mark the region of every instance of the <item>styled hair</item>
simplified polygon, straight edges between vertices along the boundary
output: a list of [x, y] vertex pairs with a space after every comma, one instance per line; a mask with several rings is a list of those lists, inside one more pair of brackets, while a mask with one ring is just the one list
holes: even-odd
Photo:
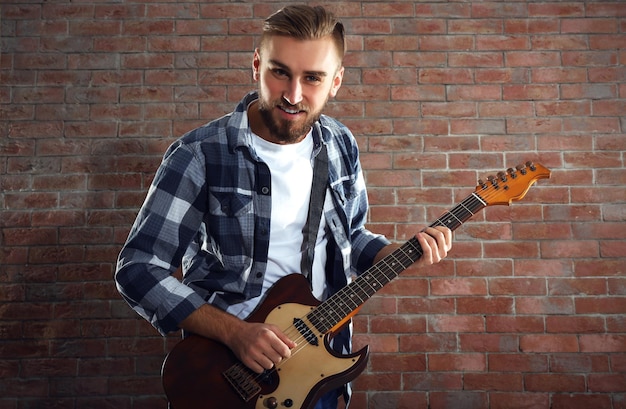
[[261, 49], [264, 42], [268, 37], [275, 36], [285, 36], [300, 40], [316, 40], [331, 36], [336, 47], [340, 61], [343, 60], [346, 50], [344, 25], [331, 13], [327, 11], [321, 6], [291, 5], [283, 8], [270, 16], [265, 20], [259, 46]]

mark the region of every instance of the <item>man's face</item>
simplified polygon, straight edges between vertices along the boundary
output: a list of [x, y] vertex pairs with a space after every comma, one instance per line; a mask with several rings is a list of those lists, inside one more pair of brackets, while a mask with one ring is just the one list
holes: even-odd
[[335, 96], [341, 84], [344, 71], [334, 43], [330, 37], [322, 39], [302, 41], [283, 36], [270, 36], [264, 43], [261, 49], [256, 50], [253, 62], [254, 77], [259, 83], [259, 111], [267, 134], [261, 136], [275, 143], [296, 143], [306, 136], [314, 122], [318, 119], [329, 98]]

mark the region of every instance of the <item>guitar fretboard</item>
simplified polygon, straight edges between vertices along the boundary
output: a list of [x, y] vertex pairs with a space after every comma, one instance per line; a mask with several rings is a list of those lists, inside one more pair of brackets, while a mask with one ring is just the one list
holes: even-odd
[[[371, 267], [348, 285], [344, 287], [309, 313], [307, 317], [311, 323], [320, 333], [325, 334], [351, 314], [366, 301], [421, 257], [423, 253], [417, 239], [413, 237], [396, 250]], [[479, 211], [488, 205], [478, 194], [474, 192], [453, 208], [437, 219], [430, 227], [445, 226], [453, 230], [457, 228]]]

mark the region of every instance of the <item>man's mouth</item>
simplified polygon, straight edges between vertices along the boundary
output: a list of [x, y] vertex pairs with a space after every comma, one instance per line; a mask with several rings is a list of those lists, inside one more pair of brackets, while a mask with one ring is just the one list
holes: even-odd
[[294, 108], [289, 108], [284, 106], [280, 106], [279, 104], [278, 108], [284, 112], [291, 115], [295, 115], [304, 112], [304, 111]]

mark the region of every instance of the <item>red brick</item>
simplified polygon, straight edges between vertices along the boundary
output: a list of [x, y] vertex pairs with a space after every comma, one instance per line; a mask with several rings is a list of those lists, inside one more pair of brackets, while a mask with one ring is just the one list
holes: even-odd
[[439, 333], [437, 334], [427, 334], [405, 335], [401, 335], [399, 338], [399, 352], [444, 352], [457, 349], [457, 344], [456, 335], [452, 333]]
[[364, 69], [362, 73], [362, 84], [414, 84], [417, 80], [417, 74], [414, 69], [402, 68], [380, 68], [376, 69]]
[[524, 376], [525, 391], [544, 392], [548, 391], [553, 392], [581, 392], [585, 391], [585, 381], [584, 376], [580, 375], [546, 374], [528, 374]]
[[504, 100], [556, 100], [559, 96], [559, 90], [553, 85], [536, 85], [533, 84], [529, 85], [507, 85], [503, 87], [503, 96]]
[[626, 38], [624, 35], [620, 34], [608, 35], [610, 34], [597, 34], [599, 35], [590, 36], [589, 44], [592, 49], [607, 50], [612, 50], [620, 48], [620, 44], [623, 44]]
[[548, 280], [548, 291], [550, 295], [602, 295], [607, 293], [605, 280], [600, 278], [596, 279], [592, 278], [588, 279], [582, 278], [556, 278]]
[[500, 100], [502, 93], [500, 86], [492, 85], [451, 85], [447, 87], [448, 100], [452, 101], [467, 100]]
[[428, 367], [429, 371], [463, 371], [467, 372], [480, 371], [484, 371], [486, 368], [486, 358], [484, 354], [430, 354], [429, 356]]
[[[457, 313], [462, 314], [511, 314], [513, 311], [513, 298], [505, 297], [491, 297], [483, 298], [474, 296], [472, 297], [457, 298]], [[488, 326], [490, 317], [487, 317]]]
[[622, 275], [626, 268], [626, 261], [619, 259], [597, 259], [595, 260], [577, 260], [575, 263], [575, 274], [577, 277], [598, 276], [615, 276]]
[[364, 376], [359, 377], [357, 381], [359, 386], [357, 387], [367, 390], [371, 390], [373, 389], [382, 391], [391, 390], [398, 390], [401, 382], [400, 379], [400, 374], [396, 373], [382, 373], [380, 374], [367, 374]]
[[458, 260], [457, 264], [458, 276], [472, 276], [476, 277], [483, 276], [509, 276], [513, 274], [513, 269], [510, 260], [494, 259], [489, 260], [469, 261]]
[[573, 354], [563, 354], [559, 353], [550, 356], [550, 366], [551, 372], [572, 373], [584, 373], [605, 372], [609, 372], [609, 364], [607, 356], [595, 355], [584, 355], [579, 353]]
[[546, 393], [510, 392], [492, 392], [490, 395], [490, 407], [493, 409], [510, 409], [514, 408], [525, 409], [537, 409], [542, 408], [546, 409], [550, 408], [550, 395]]
[[473, 48], [473, 36], [467, 35], [449, 35], [431, 36], [425, 35], [420, 37], [419, 44], [421, 50], [434, 51], [464, 51]]
[[355, 407], [364, 407], [368, 404], [372, 405], [372, 407], [383, 409], [411, 409], [416, 407], [426, 407], [428, 404], [427, 393], [423, 392], [401, 391], [403, 392], [392, 392], [370, 393], [368, 396], [367, 403], [360, 404], [355, 401]]
[[483, 332], [485, 328], [484, 318], [479, 316], [449, 316], [430, 316], [428, 320], [428, 328], [430, 332], [461, 332], [466, 333], [479, 332]]
[[[558, 67], [560, 64], [560, 53], [548, 51], [511, 51], [506, 54], [507, 65], [514, 67]], [[536, 81], [540, 83], [544, 81]]]
[[538, 317], [527, 317], [505, 316], [488, 316], [486, 319], [486, 331], [492, 333], [536, 333], [544, 331], [544, 324], [542, 319]]
[[431, 295], [486, 295], [487, 289], [486, 281], [482, 279], [470, 278], [459, 278], [455, 279], [435, 279], [431, 280]]
[[464, 377], [464, 386], [470, 390], [504, 391], [519, 391], [523, 390], [523, 375], [521, 374], [490, 372], [492, 373], [466, 373]]
[[398, 301], [398, 313], [419, 313], [426, 314], [430, 313], [435, 314], [453, 313], [455, 311], [454, 300], [447, 298], [438, 298], [434, 299], [432, 298], [413, 297], [409, 298], [403, 298]]
[[533, 372], [539, 373], [548, 371], [549, 367], [549, 362], [548, 357], [542, 354], [526, 354], [513, 353], [509, 354], [489, 354], [488, 359], [488, 366], [490, 371], [503, 372], [518, 372], [522, 373]]
[[364, 39], [364, 49], [367, 51], [391, 51], [414, 50], [419, 48], [418, 43], [419, 39], [415, 36], [400, 36], [387, 35], [383, 36], [369, 36]]
[[583, 297], [575, 299], [577, 313], [582, 314], [622, 314], [626, 309], [626, 297], [588, 297], [582, 298]]
[[564, 314], [574, 314], [575, 310], [574, 303], [571, 298], [565, 297], [518, 297], [516, 300], [516, 312], [519, 314], [555, 314], [559, 315]]
[[409, 354], [403, 353], [399, 354], [395, 353], [389, 354], [378, 354], [370, 356], [370, 364], [373, 372], [409, 372], [422, 371], [426, 370], [426, 355], [417, 353], [415, 354]]
[[390, 316], [378, 316], [370, 317], [370, 333], [401, 333], [422, 332], [426, 332], [426, 320], [420, 317]]
[[520, 337], [520, 350], [524, 352], [576, 352], [579, 350], [578, 341], [575, 335], [524, 335]]
[[472, 7], [473, 13], [472, 15], [478, 18], [491, 17], [495, 17], [500, 18], [504, 16], [510, 18], [526, 16], [527, 14], [526, 6], [519, 4], [480, 3], [475, 5]]
[[566, 100], [575, 99], [612, 99], [616, 97], [616, 88], [609, 84], [563, 84], [561, 87], [561, 98]]
[[513, 352], [518, 351], [519, 347], [518, 337], [514, 335], [504, 334], [459, 334], [460, 346], [460, 351], [469, 352], [498, 352], [502, 353], [507, 352]]
[[611, 398], [606, 395], [581, 393], [575, 394], [563, 394], [556, 394], [552, 397], [553, 401], [551, 408], [556, 409], [576, 409], [599, 408], [611, 408]]
[[568, 3], [566, 4], [531, 4], [528, 8], [529, 16], [534, 17], [550, 16], [555, 17], [571, 17], [582, 16], [584, 13], [584, 9], [582, 5], [574, 3]]
[[460, 391], [462, 392], [435, 392], [430, 393], [431, 397], [429, 407], [433, 409], [443, 409], [447, 408], [451, 405], [454, 407], [462, 407], [467, 405], [469, 407], [487, 407], [488, 394], [484, 392]]
[[428, 391], [437, 390], [462, 390], [462, 375], [458, 373], [449, 373], [425, 372], [423, 373], [411, 373], [405, 374], [404, 379], [405, 387], [409, 390], [424, 390]]
[[[437, 52], [433, 50], [433, 52], [405, 52], [401, 51], [393, 53], [392, 62], [394, 66], [425, 67], [438, 67], [444, 65], [446, 60], [446, 54], [444, 53]], [[358, 56], [360, 60], [360, 65], [367, 66], [371, 65], [378, 66], [386, 66], [390, 65], [389, 61], [384, 59], [384, 55], [373, 53], [367, 53], [367, 55], [351, 52], [346, 60], [349, 62], [353, 61]], [[372, 58], [376, 58], [376, 60], [372, 62]], [[371, 56], [370, 54], [374, 54], [374, 57]]]

